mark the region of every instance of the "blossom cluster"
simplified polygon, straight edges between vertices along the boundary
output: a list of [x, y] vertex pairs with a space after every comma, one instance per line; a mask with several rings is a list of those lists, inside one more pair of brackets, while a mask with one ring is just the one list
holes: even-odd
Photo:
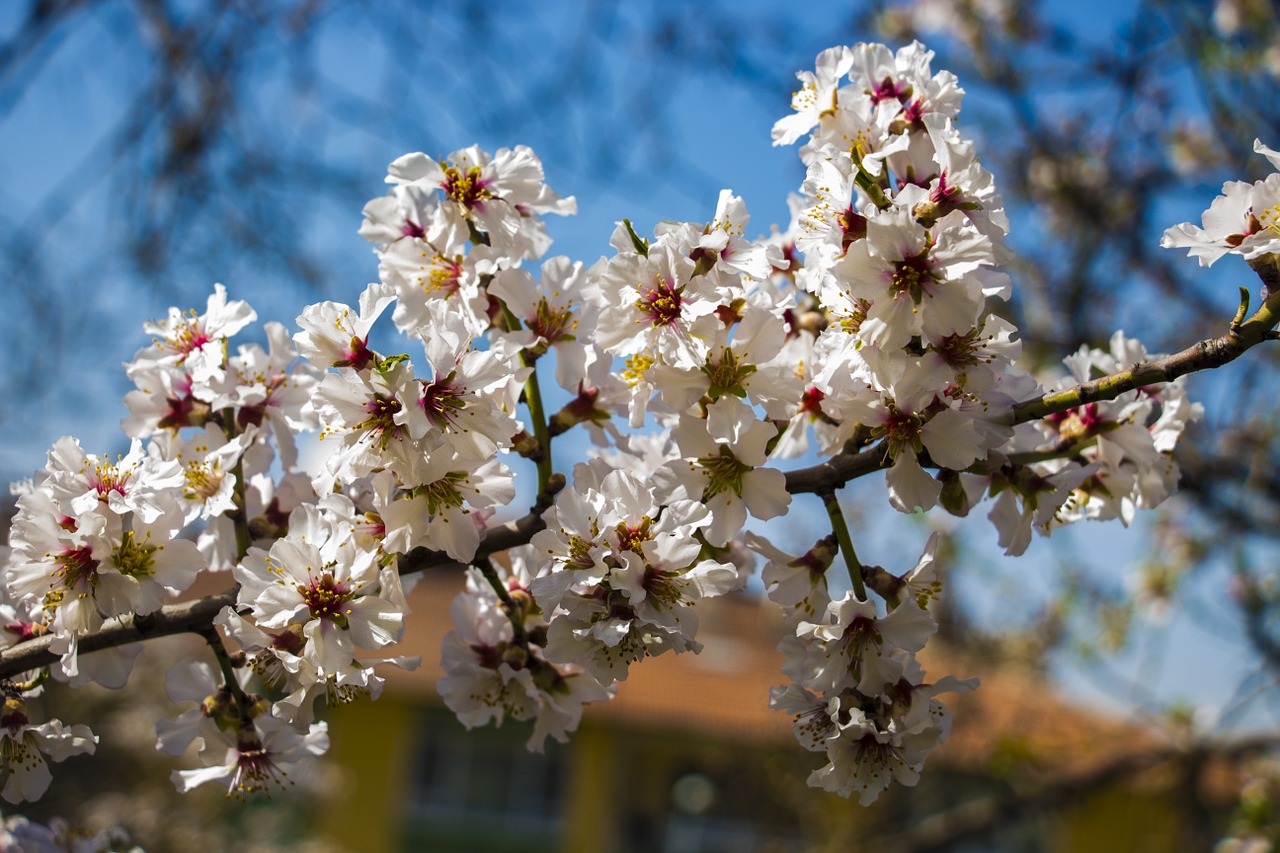
[[[395, 651], [409, 614], [405, 591], [421, 566], [468, 565], [442, 652], [441, 696], [466, 726], [533, 719], [532, 750], [575, 729], [587, 703], [608, 700], [645, 657], [698, 651], [698, 602], [744, 589], [759, 555], [767, 594], [785, 613], [784, 685], [773, 691], [772, 706], [793, 716], [799, 743], [827, 758], [810, 783], [870, 803], [894, 780], [911, 785], [950, 724], [938, 694], [975, 688], [976, 680], [928, 679], [916, 656], [937, 627], [929, 605], [941, 594], [931, 538], [916, 566], [899, 576], [860, 565], [835, 492], [853, 475], [808, 481], [779, 467], [805, 454], [866, 461], [864, 473], [884, 469], [889, 505], [905, 514], [937, 508], [962, 516], [987, 498], [1000, 545], [1021, 554], [1032, 536], [1080, 519], [1123, 519], [1161, 503], [1178, 484], [1171, 453], [1186, 424], [1200, 415], [1178, 380], [1153, 384], [1023, 423], [1015, 405], [1154, 358], [1120, 332], [1106, 351], [1084, 348], [1066, 359], [1067, 376], [1040, 381], [1017, 368], [1022, 342], [1001, 308], [1010, 295], [1008, 219], [993, 179], [955, 123], [964, 93], [951, 73], [931, 70], [932, 54], [917, 42], [896, 52], [872, 43], [824, 50], [772, 134], [776, 144], [798, 143], [807, 172], [787, 228], [752, 240], [745, 201], [724, 189], [708, 222], [663, 222], [644, 237], [625, 219], [612, 231], [611, 253], [590, 265], [554, 256], [543, 216], [573, 214], [576, 202], [553, 191], [529, 148], [404, 155], [388, 167], [388, 193], [367, 203], [360, 232], [373, 246], [379, 274], [352, 305], [328, 301], [305, 307], [292, 334], [276, 322], [261, 327], [268, 346], [230, 342], [257, 320], [252, 308], [217, 285], [203, 312], [176, 310], [145, 328], [154, 340], [127, 365], [130, 452], [112, 462], [63, 437], [22, 493], [4, 565], [6, 645], [50, 635], [54, 678], [124, 686], [136, 647], [79, 653], [80, 640], [110, 626], [155, 615], [203, 572], [228, 574], [235, 598], [211, 623], [182, 626], [207, 638], [216, 663], [189, 662], [169, 673], [169, 697], [186, 709], [158, 726], [158, 747], [177, 756], [195, 748], [202, 767], [173, 774], [180, 790], [216, 780], [240, 796], [286, 782], [289, 766], [328, 746], [315, 704], [378, 697], [384, 682], [376, 667], [418, 664]], [[22, 748], [0, 752], [8, 800], [36, 798], [49, 781], [43, 759], [93, 748], [87, 730], [27, 722], [22, 699], [44, 676], [8, 680], [0, 734]], [[833, 532], [800, 556], [784, 552], [759, 528], [813, 491], [831, 518]], [[523, 524], [501, 520], [521, 465], [536, 478], [536, 505]], [[581, 428], [595, 446], [563, 475], [564, 434]], [[839, 556], [849, 573], [849, 588], [828, 572]]]
[[[1167, 248], [1183, 248], [1203, 266], [1209, 267], [1226, 254], [1236, 254], [1251, 262], [1273, 262], [1273, 256], [1280, 252], [1280, 170], [1252, 184], [1240, 181], [1227, 181], [1222, 188], [1222, 194], [1213, 201], [1202, 217], [1203, 228], [1185, 222], [1167, 230], [1160, 244]], [[1264, 156], [1274, 169], [1280, 169], [1280, 153], [1255, 140], [1254, 151]]]

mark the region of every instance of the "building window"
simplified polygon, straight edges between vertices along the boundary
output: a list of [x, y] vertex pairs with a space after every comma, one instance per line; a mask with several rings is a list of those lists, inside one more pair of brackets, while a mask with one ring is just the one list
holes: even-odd
[[435, 827], [443, 829], [466, 826], [495, 840], [542, 835], [553, 841], [558, 834], [566, 783], [565, 753], [556, 742], [548, 743], [545, 754], [530, 753], [523, 746], [529, 733], [520, 727], [486, 728], [465, 732], [457, 725], [434, 719], [424, 726], [425, 736], [419, 751], [408, 815], [418, 831]]

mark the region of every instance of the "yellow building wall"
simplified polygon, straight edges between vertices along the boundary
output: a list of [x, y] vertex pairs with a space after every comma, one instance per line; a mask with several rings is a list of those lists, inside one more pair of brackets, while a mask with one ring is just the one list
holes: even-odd
[[1107, 851], [1142, 851], [1146, 853], [1183, 853], [1187, 848], [1181, 837], [1181, 820], [1165, 795], [1163, 799], [1153, 792], [1109, 787], [1082, 799], [1052, 821], [1053, 853], [1103, 853]]
[[618, 828], [613, 819], [616, 812], [616, 804], [612, 770], [614, 763], [613, 736], [606, 730], [596, 726], [583, 726], [570, 741], [572, 748], [569, 771], [570, 786], [567, 793], [561, 847], [563, 853], [591, 853], [610, 848]]
[[414, 753], [412, 746], [415, 742], [414, 727], [421, 719], [420, 702], [405, 701], [396, 695], [385, 695], [377, 702], [362, 701], [330, 709], [329, 718], [331, 741], [330, 756], [335, 765], [342, 768], [335, 797], [318, 822], [326, 840], [354, 853], [376, 853], [402, 850], [401, 832], [404, 822], [401, 810], [406, 798], [405, 786], [411, 778], [409, 763]]

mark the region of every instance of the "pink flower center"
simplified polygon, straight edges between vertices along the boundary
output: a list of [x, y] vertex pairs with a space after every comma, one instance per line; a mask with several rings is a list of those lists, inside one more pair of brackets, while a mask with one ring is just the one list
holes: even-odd
[[484, 201], [493, 198], [492, 192], [486, 188], [490, 182], [482, 176], [482, 169], [478, 166], [473, 166], [464, 171], [454, 164], [447, 164], [444, 169], [445, 177], [441, 184], [441, 188], [445, 195], [468, 209], [482, 209]]
[[1044, 419], [1058, 428], [1059, 434], [1065, 438], [1086, 438], [1097, 434], [1106, 422], [1106, 418], [1100, 414], [1100, 406], [1096, 403], [1091, 403], [1082, 407], [1078, 407], [1049, 415]]
[[424, 383], [421, 403], [428, 418], [438, 428], [444, 429], [453, 425], [459, 413], [467, 404], [463, 396], [466, 389], [460, 384], [455, 382], [456, 372], [452, 372], [442, 380], [436, 380]]
[[665, 327], [672, 325], [680, 319], [682, 306], [686, 303], [682, 296], [682, 288], [678, 288], [670, 281], [661, 275], [657, 275], [653, 284], [642, 291], [634, 306], [655, 326]]
[[589, 420], [600, 425], [610, 419], [610, 413], [596, 406], [601, 390], [596, 386], [587, 387], [584, 380], [579, 382], [577, 395], [563, 407], [562, 411], [553, 416], [551, 426], [553, 435], [560, 434], [572, 426]]
[[95, 582], [99, 564], [97, 560], [93, 559], [91, 550], [88, 546], [74, 549], [67, 549], [53, 559], [57, 567], [53, 573], [53, 577], [61, 578], [64, 588], [70, 590]]
[[305, 645], [305, 640], [301, 631], [294, 626], [290, 626], [279, 633], [267, 635], [271, 637], [271, 647], [296, 656], [300, 655]]
[[844, 633], [843, 639], [852, 656], [855, 660], [861, 657], [861, 650], [881, 644], [881, 638], [877, 628], [875, 619], [864, 616], [854, 616]]
[[170, 344], [175, 351], [182, 356], [179, 363], [185, 360], [186, 356], [202, 347], [213, 340], [207, 333], [200, 318], [192, 312], [171, 334]]
[[896, 748], [890, 744], [880, 742], [873, 732], [868, 732], [859, 739], [857, 750], [858, 756], [857, 761], [859, 765], [869, 766], [869, 770], [874, 773], [879, 769], [885, 769], [896, 763], [900, 763], [901, 759]]
[[462, 255], [451, 257], [436, 252], [427, 265], [426, 274], [416, 279], [427, 295], [438, 294], [448, 297], [459, 291], [465, 272]]
[[576, 328], [577, 324], [573, 317], [572, 306], [553, 305], [543, 296], [536, 307], [534, 316], [528, 319], [528, 328], [551, 344], [573, 339], [572, 333]]
[[893, 407], [878, 429], [874, 431], [884, 436], [889, 444], [892, 454], [896, 456], [900, 452], [910, 447], [915, 447], [921, 432], [922, 423], [919, 417], [912, 413], [900, 411]]
[[940, 205], [950, 205], [955, 203], [961, 194], [961, 188], [948, 183], [945, 169], [938, 175], [938, 183], [930, 192], [930, 201]]
[[926, 287], [935, 281], [928, 255], [928, 250], [926, 249], [917, 254], [905, 257], [895, 264], [890, 283], [890, 292], [895, 300], [902, 296], [908, 296], [917, 305], [921, 302], [926, 291]]
[[168, 412], [158, 420], [157, 426], [163, 429], [179, 429], [183, 427], [197, 425], [203, 421], [197, 418], [204, 416], [202, 411], [200, 417], [196, 413], [198, 401], [189, 395], [179, 398], [167, 398]]
[[927, 111], [923, 98], [918, 98], [905, 105], [903, 116], [904, 120], [913, 124], [920, 122]]
[[9, 731], [12, 736], [16, 736], [29, 725], [29, 719], [22, 708], [20, 700], [15, 703], [17, 708], [10, 708], [11, 703], [6, 701], [4, 711], [0, 718], [0, 727]]
[[363, 517], [363, 521], [357, 520], [361, 517], [357, 516], [356, 530], [377, 540], [385, 539], [386, 531], [386, 527], [385, 523], [377, 513], [371, 512], [366, 512]]
[[240, 797], [265, 790], [272, 784], [283, 787], [287, 774], [276, 765], [271, 754], [264, 746], [254, 730], [250, 727], [237, 733], [237, 756], [235, 769], [230, 780], [229, 794]]
[[836, 217], [842, 230], [841, 245], [842, 253], [847, 251], [850, 245], [856, 241], [866, 238], [868, 219], [858, 213], [851, 206]]
[[945, 363], [953, 368], [958, 369], [976, 364], [985, 360], [979, 356], [983, 343], [980, 330], [975, 329], [965, 334], [955, 333], [947, 336], [936, 346], [936, 350]]
[[375, 355], [367, 346], [367, 340], [356, 336], [351, 336], [348, 349], [341, 353], [340, 358], [332, 363], [332, 367], [351, 367], [357, 370], [367, 369], [376, 359]]
[[401, 426], [395, 422], [395, 415], [403, 409], [397, 398], [375, 393], [373, 398], [364, 402], [363, 409], [368, 416], [356, 426], [376, 436], [380, 447], [385, 450], [393, 440], [400, 436], [403, 430]]
[[335, 580], [331, 572], [326, 572], [318, 578], [312, 578], [307, 586], [300, 589], [303, 600], [314, 618], [325, 619], [339, 623], [345, 623], [347, 613], [344, 610], [344, 605], [356, 596], [348, 589], [347, 582]]
[[910, 86], [903, 83], [896, 82], [890, 77], [886, 77], [869, 92], [873, 104], [877, 105], [883, 101], [892, 100], [905, 101], [912, 91]]
[[651, 530], [652, 520], [646, 516], [636, 525], [632, 526], [622, 522], [616, 526], [615, 531], [618, 537], [618, 550], [630, 551], [637, 554], [642, 554], [642, 544], [646, 541], [652, 540], [653, 536]]
[[90, 477], [91, 486], [98, 492], [99, 496], [104, 498], [113, 492], [123, 495], [127, 493], [126, 487], [130, 479], [130, 472], [122, 472], [115, 466], [108, 463], [98, 463]]
[[801, 402], [799, 408], [799, 412], [807, 413], [811, 416], [817, 417], [822, 415], [822, 403], [826, 395], [821, 390], [811, 386], [803, 393]]
[[659, 606], [673, 606], [678, 604], [683, 596], [682, 590], [677, 583], [677, 573], [649, 566], [646, 570], [642, 584], [650, 601]]
[[21, 642], [44, 634], [47, 629], [43, 624], [19, 621], [4, 624], [4, 631], [8, 634], [14, 637], [16, 642]]

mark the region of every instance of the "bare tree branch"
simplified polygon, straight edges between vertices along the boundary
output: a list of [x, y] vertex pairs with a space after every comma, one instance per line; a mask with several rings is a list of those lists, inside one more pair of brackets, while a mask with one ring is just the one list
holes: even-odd
[[[1098, 400], [1111, 399], [1136, 388], [1226, 364], [1270, 337], [1280, 317], [1280, 290], [1248, 321], [1219, 338], [1202, 341], [1176, 354], [1141, 364], [1064, 391], [1054, 392], [1016, 406], [1010, 422], [1021, 423]], [[235, 589], [196, 601], [166, 606], [151, 614], [112, 618], [100, 629], [81, 636], [78, 646], [81, 654], [151, 638], [205, 630], [223, 607], [235, 604]], [[855, 452], [843, 452], [815, 466], [786, 472], [786, 489], [792, 494], [827, 492], [886, 467], [890, 460], [883, 445], [874, 445]], [[488, 529], [476, 554], [480, 558], [527, 543], [544, 525], [542, 514], [564, 482], [560, 478], [525, 517]], [[8, 678], [30, 669], [51, 664], [59, 658], [49, 650], [53, 638], [44, 635], [0, 651], [0, 678]], [[403, 574], [459, 564], [443, 552], [418, 549], [400, 559], [399, 570]]]

